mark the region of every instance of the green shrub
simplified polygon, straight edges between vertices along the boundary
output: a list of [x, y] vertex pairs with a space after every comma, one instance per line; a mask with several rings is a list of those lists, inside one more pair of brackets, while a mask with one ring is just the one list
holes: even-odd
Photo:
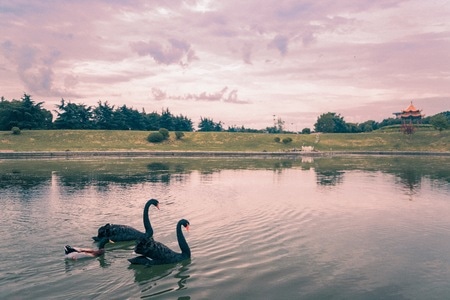
[[302, 130], [302, 134], [310, 134], [311, 133], [311, 129], [309, 128], [303, 128]]
[[177, 140], [181, 139], [184, 135], [184, 132], [180, 131], [176, 131], [175, 134]]
[[275, 137], [274, 140], [277, 144], [278, 143], [280, 142], [280, 138], [279, 137]]
[[168, 130], [164, 128], [160, 128], [159, 131], [159, 132], [163, 137], [164, 140], [168, 139], [170, 135]]
[[163, 135], [159, 132], [153, 132], [148, 135], [147, 140], [152, 143], [157, 143], [161, 142], [165, 140]]
[[411, 135], [415, 133], [416, 130], [413, 124], [402, 124], [401, 128], [401, 132], [407, 135]]
[[287, 138], [283, 138], [282, 142], [285, 144], [291, 143], [292, 142], [292, 138], [288, 137]]
[[17, 135], [21, 134], [21, 131], [19, 127], [12, 127], [11, 132], [12, 130], [12, 134]]

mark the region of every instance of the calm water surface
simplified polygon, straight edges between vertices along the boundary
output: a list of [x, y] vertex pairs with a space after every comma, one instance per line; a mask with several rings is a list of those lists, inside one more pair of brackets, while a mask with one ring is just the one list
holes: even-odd
[[[0, 249], [0, 299], [135, 299], [140, 298], [163, 299], [450, 299], [450, 157], [336, 157], [292, 160], [249, 159], [231, 160], [169, 159], [89, 160], [10, 160], [0, 161], [1, 244]], [[191, 222], [191, 230], [185, 234], [192, 251], [192, 259], [177, 264], [151, 267], [131, 266], [126, 259], [133, 257], [134, 242], [108, 244], [104, 257], [75, 261], [65, 261], [63, 245], [93, 247], [91, 236], [96, 235], [97, 228], [106, 223], [127, 224], [143, 230], [142, 215], [143, 206], [150, 197], [160, 200], [160, 210], [151, 209], [150, 216], [156, 239], [179, 251], [175, 234], [176, 221], [184, 217]]]

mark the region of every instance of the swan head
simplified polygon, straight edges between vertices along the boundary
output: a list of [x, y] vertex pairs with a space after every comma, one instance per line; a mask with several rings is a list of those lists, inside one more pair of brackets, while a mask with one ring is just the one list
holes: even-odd
[[108, 222], [106, 225], [102, 226], [98, 229], [98, 236], [97, 236], [99, 239], [107, 237], [109, 237], [111, 232], [110, 233], [111, 229], [110, 228], [111, 226]]
[[148, 200], [147, 204], [150, 205], [154, 205], [158, 210], [160, 209], [159, 206], [159, 201], [156, 199], [152, 199]]
[[181, 219], [179, 222], [182, 226], [186, 228], [186, 231], [189, 231], [189, 227], [190, 225], [189, 221], [185, 219]]

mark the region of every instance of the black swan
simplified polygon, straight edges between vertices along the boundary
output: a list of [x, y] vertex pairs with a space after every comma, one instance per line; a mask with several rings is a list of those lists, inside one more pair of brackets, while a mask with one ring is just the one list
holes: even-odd
[[98, 236], [92, 237], [94, 241], [98, 241], [104, 237], [108, 238], [115, 242], [130, 241], [137, 240], [146, 236], [151, 237], [153, 236], [153, 231], [152, 227], [150, 223], [149, 214], [149, 209], [150, 205], [155, 205], [159, 210], [159, 201], [155, 199], [149, 199], [145, 205], [143, 215], [143, 221], [145, 229], [145, 233], [142, 232], [132, 227], [127, 225], [109, 224], [102, 226], [98, 229]]
[[92, 258], [100, 256], [104, 254], [105, 252], [105, 245], [109, 242], [113, 242], [108, 239], [108, 238], [105, 237], [100, 239], [98, 243], [98, 249], [80, 248], [67, 245], [64, 247], [65, 253], [65, 258], [75, 260], [83, 258]]
[[177, 224], [176, 228], [176, 232], [179, 246], [182, 252], [178, 253], [172, 250], [165, 245], [159, 242], [153, 240], [153, 238], [143, 238], [139, 241], [135, 247], [135, 253], [140, 254], [140, 256], [134, 258], [128, 259], [131, 264], [151, 265], [155, 265], [175, 263], [187, 259], [191, 257], [191, 253], [190, 249], [182, 232], [181, 226], [185, 227], [188, 232], [189, 230], [189, 223], [186, 219], [181, 219]]

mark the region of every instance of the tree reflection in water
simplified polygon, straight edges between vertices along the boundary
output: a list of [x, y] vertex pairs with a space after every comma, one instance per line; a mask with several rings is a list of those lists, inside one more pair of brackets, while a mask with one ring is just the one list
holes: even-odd
[[93, 186], [106, 189], [111, 185], [118, 185], [126, 187], [145, 182], [161, 182], [169, 185], [171, 181], [181, 182], [187, 180], [193, 171], [198, 171], [206, 181], [210, 176], [223, 170], [248, 169], [265, 169], [280, 173], [287, 169], [294, 168], [300, 168], [304, 170], [314, 169], [317, 177], [317, 184], [321, 186], [334, 186], [342, 183], [346, 171], [361, 170], [387, 173], [395, 175], [411, 194], [419, 188], [422, 178], [426, 177], [443, 182], [450, 183], [450, 169], [446, 167], [449, 162], [449, 157], [428, 156], [424, 157], [392, 156], [366, 156], [352, 157], [340, 156], [338, 157], [318, 157], [313, 159], [301, 157], [301, 159], [243, 159], [239, 158], [219, 159], [183, 159], [177, 158], [167, 159], [95, 160], [91, 161], [79, 160], [20, 160], [2, 161], [0, 171], [0, 190], [15, 188], [22, 190], [31, 190], [37, 187], [47, 185], [52, 179], [52, 174], [56, 175], [60, 184], [74, 192], [88, 188]]
[[409, 200], [412, 201], [414, 196], [420, 188], [423, 174], [414, 168], [414, 166], [410, 165], [403, 168], [396, 172], [396, 175], [398, 179], [396, 183], [398, 183], [404, 188], [405, 192], [406, 195], [409, 196]]
[[343, 180], [345, 172], [341, 171], [334, 170], [330, 170], [328, 171], [316, 171], [316, 181], [318, 185], [323, 186], [335, 186], [343, 183]]

